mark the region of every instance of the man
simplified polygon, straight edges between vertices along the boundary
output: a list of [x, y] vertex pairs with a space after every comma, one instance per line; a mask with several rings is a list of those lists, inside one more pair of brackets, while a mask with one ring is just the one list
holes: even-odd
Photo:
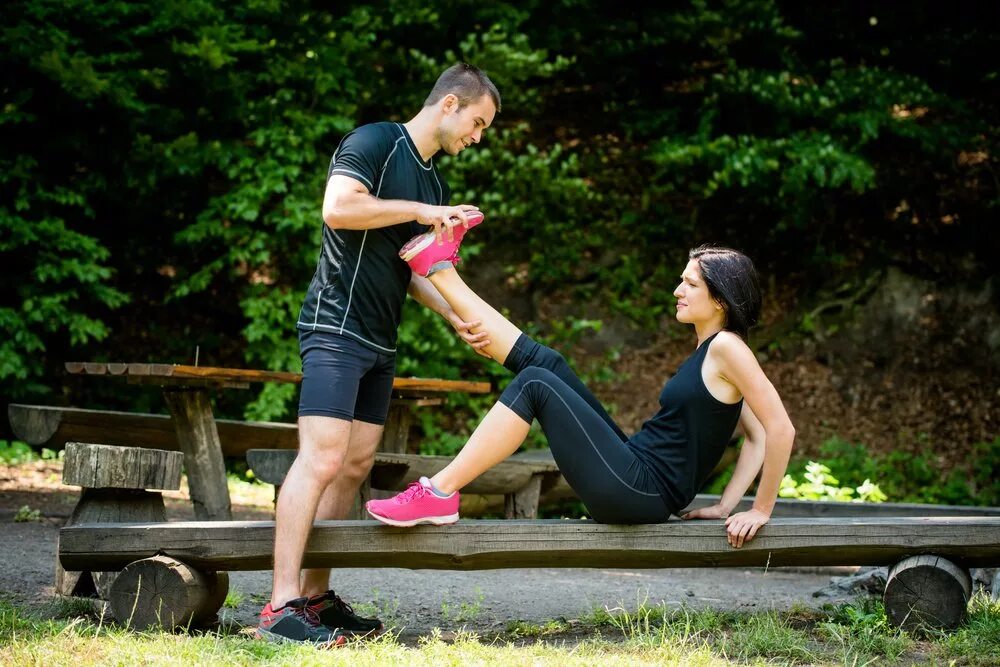
[[475, 205], [448, 205], [450, 192], [432, 160], [441, 149], [452, 156], [479, 141], [501, 106], [500, 93], [483, 71], [461, 63], [442, 73], [418, 114], [405, 124], [387, 122], [364, 125], [346, 135], [331, 160], [323, 205], [323, 240], [318, 264], [297, 322], [303, 367], [299, 415], [299, 451], [281, 489], [277, 505], [272, 599], [262, 612], [256, 635], [267, 640], [341, 644], [349, 634], [376, 633], [383, 627], [377, 619], [362, 619], [328, 587], [330, 569], [300, 570], [305, 546], [314, 519], [344, 519], [372, 466], [388, 410], [394, 377], [396, 336], [406, 292], [447, 319], [465, 341], [478, 351], [488, 343], [487, 332], [471, 333], [481, 322], [463, 322], [424, 277], [414, 274], [397, 254], [408, 239], [432, 227], [439, 243], [459, 241], [471, 218], [482, 219]]

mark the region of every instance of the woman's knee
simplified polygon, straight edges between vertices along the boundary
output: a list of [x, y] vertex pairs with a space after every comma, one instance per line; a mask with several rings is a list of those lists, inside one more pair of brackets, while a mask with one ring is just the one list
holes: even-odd
[[517, 382], [523, 385], [533, 381], [550, 382], [559, 378], [550, 369], [543, 367], [537, 367], [533, 366], [522, 370], [515, 378], [513, 382]]
[[538, 367], [553, 371], [558, 372], [564, 369], [569, 369], [569, 365], [565, 357], [559, 352], [553, 349], [543, 345], [539, 345], [535, 351], [531, 363], [531, 367]]
[[504, 392], [508, 398], [513, 399], [521, 395], [530, 388], [532, 384], [536, 384], [541, 387], [552, 386], [552, 382], [559, 379], [551, 370], [540, 367], [533, 366], [524, 369], [518, 373]]

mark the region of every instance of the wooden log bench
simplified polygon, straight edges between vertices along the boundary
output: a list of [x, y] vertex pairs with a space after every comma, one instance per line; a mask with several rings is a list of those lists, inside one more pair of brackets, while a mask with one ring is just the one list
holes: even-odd
[[[176, 430], [171, 415], [24, 404], [8, 404], [8, 419], [15, 437], [31, 445], [59, 449], [69, 442], [98, 442], [103, 444], [180, 451]], [[215, 419], [223, 457], [243, 458], [249, 449], [258, 448], [295, 450], [298, 445], [297, 424], [289, 423]], [[386, 447], [393, 451], [405, 449], [414, 408], [440, 405], [444, 399], [394, 397], [390, 405], [389, 427], [384, 437]]]
[[[391, 567], [464, 570], [536, 567], [660, 568], [669, 567], [753, 567], [893, 564], [884, 595], [890, 621], [902, 627], [955, 627], [963, 618], [972, 587], [967, 567], [1000, 565], [1000, 516], [954, 516], [950, 517], [873, 517], [775, 518], [740, 550], [728, 546], [722, 521], [695, 521], [633, 526], [607, 525], [588, 521], [552, 520], [462, 521], [452, 526], [397, 529], [372, 521], [316, 521], [302, 561], [305, 567]], [[179, 486], [181, 455], [168, 451], [73, 443], [67, 445], [64, 482], [83, 486], [78, 507], [69, 523], [60, 530], [57, 549], [61, 592], [71, 594], [93, 593], [107, 599], [115, 619], [131, 627], [202, 625], [213, 620], [228, 591], [228, 571], [271, 569], [274, 522], [203, 521], [166, 523], [161, 495], [148, 489], [170, 489]], [[395, 456], [381, 471], [390, 483], [429, 462], [423, 457]], [[514, 477], [528, 474], [521, 464], [504, 478], [488, 479], [481, 484], [509, 485]], [[540, 467], [529, 479], [541, 479], [553, 471]], [[91, 590], [80, 584], [90, 574]]]
[[[116, 618], [143, 629], [157, 623], [171, 627], [190, 624], [203, 625], [213, 622], [228, 592], [228, 573], [214, 570], [196, 570], [184, 564], [155, 558], [131, 564], [119, 574], [120, 567], [105, 571], [89, 567], [66, 571], [58, 561], [56, 567], [56, 592], [65, 595], [95, 597], [108, 601]], [[164, 501], [158, 490], [179, 490], [183, 457], [181, 453], [154, 449], [127, 448], [87, 443], [67, 443], [64, 457], [63, 483], [83, 487], [67, 526], [90, 522], [113, 522], [121, 525], [146, 522], [166, 523]], [[163, 600], [152, 608], [132, 608], [132, 600], [142, 590], [144, 595], [155, 594]]]
[[[700, 521], [628, 526], [569, 520], [464, 520], [452, 526], [394, 529], [372, 521], [316, 521], [305, 551], [304, 567], [395, 567], [419, 569], [472, 570], [506, 568], [594, 567], [605, 568], [752, 567], [882, 564], [893, 565], [885, 595], [890, 621], [903, 627], [953, 627], [963, 618], [971, 587], [967, 567], [1000, 565], [1000, 517], [955, 517], [893, 518], [775, 518], [741, 549], [732, 549], [726, 540], [722, 521]], [[89, 523], [68, 526], [60, 530], [58, 558], [67, 570], [135, 568], [153, 558], [198, 572], [271, 569], [274, 522], [228, 522]], [[154, 590], [138, 589], [118, 607], [122, 609], [151, 609], [164, 603]], [[177, 615], [191, 617], [194, 608]]]

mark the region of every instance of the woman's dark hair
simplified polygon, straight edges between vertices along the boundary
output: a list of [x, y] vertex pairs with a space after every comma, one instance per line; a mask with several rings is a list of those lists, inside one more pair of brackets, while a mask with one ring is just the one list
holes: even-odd
[[749, 329], [756, 325], [759, 319], [762, 301], [757, 273], [751, 260], [740, 252], [729, 248], [703, 245], [689, 251], [689, 259], [698, 261], [702, 276], [712, 297], [723, 305], [726, 315], [724, 329], [732, 332], [747, 340]]

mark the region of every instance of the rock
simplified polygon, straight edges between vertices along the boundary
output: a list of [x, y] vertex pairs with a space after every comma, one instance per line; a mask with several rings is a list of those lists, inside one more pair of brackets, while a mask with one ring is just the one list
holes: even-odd
[[853, 575], [838, 577], [832, 577], [830, 585], [813, 593], [813, 597], [837, 597], [861, 593], [869, 595], [883, 595], [888, 577], [888, 567], [872, 567], [870, 568], [863, 568]]
[[973, 592], [983, 589], [987, 594], [992, 593], [992, 597], [995, 601], [1000, 595], [1000, 578], [1000, 568], [972, 568], [970, 572], [972, 579], [972, 584]]

